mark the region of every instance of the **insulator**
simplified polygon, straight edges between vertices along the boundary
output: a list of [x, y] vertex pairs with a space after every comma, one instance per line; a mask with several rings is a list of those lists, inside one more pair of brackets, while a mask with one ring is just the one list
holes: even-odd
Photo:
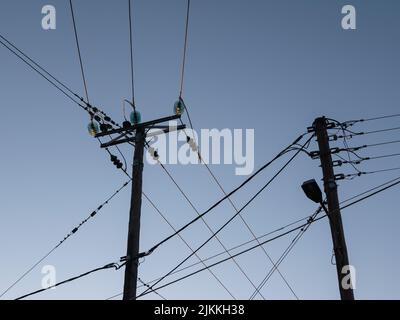
[[99, 126], [97, 122], [93, 121], [91, 121], [88, 125], [88, 131], [90, 135], [94, 137], [95, 135], [99, 133]]
[[116, 164], [116, 167], [119, 169], [121, 169], [123, 166], [121, 162], [120, 162]]
[[157, 159], [158, 161], [159, 155], [157, 151], [154, 151], [153, 157], [156, 161]]
[[94, 118], [97, 122], [101, 122], [101, 120], [100, 116], [96, 115], [95, 114]]
[[122, 125], [124, 129], [127, 129], [131, 127], [131, 123], [128, 121], [124, 121]]
[[182, 115], [184, 112], [185, 111], [185, 107], [184, 102], [180, 99], [181, 100], [176, 101], [174, 105], [174, 113], [177, 115]]
[[100, 123], [100, 128], [101, 132], [107, 132], [108, 130], [108, 125], [104, 123], [102, 123], [101, 125]]
[[107, 116], [105, 116], [104, 119], [106, 122], [110, 122], [111, 120], [111, 118]]
[[141, 115], [139, 111], [132, 111], [130, 115], [130, 120], [132, 125], [135, 125], [141, 122]]

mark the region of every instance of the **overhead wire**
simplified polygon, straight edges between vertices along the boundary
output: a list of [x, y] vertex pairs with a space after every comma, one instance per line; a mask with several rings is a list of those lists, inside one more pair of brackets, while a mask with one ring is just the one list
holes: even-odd
[[[166, 167], [158, 160], [158, 162], [162, 168], [166, 173], [171, 180], [188, 203], [199, 217], [200, 213], [198, 209], [194, 206], [193, 202], [189, 199], [187, 195], [172, 176]], [[255, 288], [256, 288], [255, 284], [254, 283], [243, 269], [235, 259], [232, 259], [233, 262], [251, 285]], [[202, 216], [201, 220], [205, 225], [208, 230], [213, 234], [214, 232], [213, 230], [204, 218]], [[215, 238], [228, 255], [229, 253], [226, 247], [217, 235]], [[262, 298], [265, 300], [264, 296]]]
[[[166, 217], [154, 203], [147, 195], [146, 193], [143, 193], [143, 195], [146, 199], [156, 211], [171, 228], [174, 232], [178, 231], [176, 229], [170, 222]], [[233, 294], [217, 275], [210, 269], [209, 268], [209, 272], [228, 294], [235, 300], [236, 300], [236, 298]], [[195, 251], [183, 237], [179, 232], [178, 236], [181, 240], [192, 253]], [[195, 254], [196, 258], [200, 261], [198, 262], [201, 263], [205, 266], [206, 266], [202, 258], [196, 253]]]
[[[187, 1], [187, 7], [185, 29], [184, 47], [182, 60], [181, 75], [181, 79], [179, 97], [180, 102], [184, 104], [187, 116], [191, 130], [194, 132], [193, 125], [189, 110], [186, 105], [183, 99], [183, 89], [186, 60], [188, 41], [188, 35], [190, 12], [190, 0]], [[211, 176], [226, 197], [227, 194], [219, 180], [218, 180], [209, 167], [202, 159], [200, 149], [198, 149], [197, 153], [200, 163], [203, 163], [206, 167]], [[282, 274], [278, 271], [283, 280], [292, 292], [295, 297], [298, 298], [296, 294], [290, 285]], [[244, 218], [240, 214], [240, 218], [250, 232], [254, 238], [254, 233]], [[275, 264], [264, 248], [261, 249], [265, 252], [264, 253], [272, 264]], [[230, 198], [228, 197], [229, 202], [236, 211], [238, 210]], [[248, 276], [246, 276], [249, 282], [254, 286], [253, 282], [252, 282]], [[233, 259], [234, 262], [240, 270], [242, 268], [236, 263], [235, 259]], [[196, 145], [197, 145], [196, 138], [194, 134], [193, 138]], [[185, 130], [183, 130], [188, 138], [189, 137]], [[180, 119], [180, 120], [183, 125], [182, 119]], [[218, 240], [221, 244], [223, 243]], [[241, 273], [246, 274], [241, 271]]]
[[[195, 251], [196, 252], [200, 250], [203, 247], [210, 241], [222, 230], [242, 212], [246, 208], [274, 181], [280, 174], [296, 157], [300, 153], [299, 149], [277, 172], [271, 179], [269, 179], [267, 183], [253, 196], [251, 198], [245, 205], [224, 224], [210, 237], [198, 247]], [[183, 260], [175, 267], [170, 271], [160, 280], [151, 286], [153, 287], [163, 280], [166, 277], [172, 273], [193, 256], [193, 252], [192, 254], [188, 256]], [[314, 135], [310, 135], [312, 136], [304, 143], [304, 146], [308, 141], [312, 139]], [[204, 214], [208, 212], [208, 210], [198, 217], [204, 216]], [[251, 177], [246, 180], [249, 181]], [[154, 247], [157, 248], [158, 244]], [[196, 219], [191, 221], [196, 221], [197, 217]], [[148, 252], [152, 252], [152, 248], [151, 250]], [[212, 209], [215, 205], [211, 207]], [[216, 202], [219, 203], [221, 202]], [[165, 238], [168, 239], [170, 238]]]
[[26, 298], [40, 293], [57, 287], [67, 283], [72, 282], [79, 279], [87, 276], [93, 273], [104, 270], [114, 268], [115, 270], [119, 270], [125, 264], [119, 264], [114, 262], [106, 265], [102, 267], [96, 268], [89, 271], [60, 282], [57, 283], [48, 287], [26, 294], [15, 299], [16, 300], [21, 300]]
[[269, 271], [265, 277], [257, 288], [252, 294], [249, 299], [249, 300], [253, 300], [262, 289], [274, 273], [284, 260], [289, 254], [308, 229], [313, 221], [322, 210], [322, 206], [319, 206], [319, 207], [312, 216], [311, 215], [307, 222], [308, 224], [303, 228], [301, 228], [289, 245], [284, 251], [276, 263]]
[[[212, 171], [208, 164], [204, 160], [202, 156], [200, 148], [198, 148], [197, 153], [199, 160], [206, 168], [208, 172], [219, 188], [226, 197], [227, 193], [220, 182]], [[290, 151], [295, 151], [299, 150], [308, 153], [305, 149], [310, 145], [311, 139], [304, 146], [300, 146], [300, 148], [292, 147], [293, 146], [298, 145], [298, 141], [305, 135], [303, 135], [298, 138], [297, 142], [296, 141], [289, 147], [283, 151], [282, 155]], [[292, 287], [278, 268], [278, 273], [297, 300], [298, 297]], [[243, 215], [239, 214], [239, 217], [253, 237], [255, 239], [255, 235], [253, 231], [250, 226], [244, 218]], [[266, 251], [265, 248], [261, 247], [262, 250], [266, 256], [269, 261], [274, 265], [274, 261], [273, 260]], [[229, 196], [227, 200], [236, 212], [238, 212], [238, 209]], [[186, 107], [188, 117], [190, 122], [189, 110]], [[190, 138], [184, 129], [183, 131], [188, 139]], [[191, 123], [191, 128], [194, 133], [193, 128]], [[183, 124], [182, 120], [179, 121]], [[198, 143], [195, 141], [196, 145]]]
[[179, 97], [181, 99], [183, 94], [183, 90], [185, 73], [186, 60], [188, 41], [188, 35], [190, 16], [190, 8], [191, 0], [187, 0], [186, 22], [185, 25], [185, 32], [184, 45], [182, 61], [181, 70], [180, 86]]
[[[272, 238], [268, 239], [264, 241], [259, 244], [253, 246], [233, 255], [233, 257], [239, 256], [253, 250], [261, 245], [264, 245], [268, 243], [283, 237], [298, 230], [307, 226], [309, 223], [309, 222], [291, 229]], [[339, 210], [343, 210], [358, 203], [376, 195], [396, 186], [400, 184], [400, 181], [397, 181], [390, 184], [385, 187], [378, 190], [365, 196], [350, 203], [340, 208]], [[156, 288], [152, 287], [152, 290], [159, 290], [181, 281], [182, 281], [203, 271], [205, 269], [200, 269], [191, 273], [169, 282]], [[230, 260], [232, 258], [228, 257], [223, 259], [207, 266], [211, 268], [222, 263]], [[326, 214], [315, 219], [311, 222], [314, 223], [328, 217]], [[148, 294], [152, 291], [146, 290], [137, 297], [140, 297]], [[353, 198], [359, 197], [358, 195]], [[400, 180], [400, 176], [399, 178], [396, 180]], [[377, 190], [377, 187], [373, 188]]]
[[[270, 235], [286, 229], [301, 222], [309, 219], [311, 217], [307, 216], [307, 217], [302, 218], [287, 224], [274, 230], [264, 234], [256, 237], [256, 239], [249, 240], [228, 249], [228, 252], [231, 252], [252, 243], [257, 242], [262, 239]], [[213, 259], [226, 254], [226, 251], [222, 251], [203, 259], [201, 261], [193, 263], [185, 267], [180, 268], [172, 273], [171, 275], [177, 274], [182, 272], [188, 269], [190, 269], [202, 263]], [[124, 293], [120, 293], [107, 298], [106, 300], [112, 299], [122, 295]], [[160, 277], [150, 281], [146, 283], [150, 284], [159, 280], [162, 277]], [[139, 288], [143, 286], [138, 286]]]
[[113, 199], [132, 181], [130, 180], [126, 182], [109, 197], [100, 205], [85, 219], [81, 223], [75, 227], [55, 246], [41, 258], [37, 261], [29, 268], [17, 279], [4, 291], [1, 293], [0, 298], [4, 296], [7, 293], [13, 288], [29, 274], [41, 263], [55, 251], [65, 242], [72, 236], [77, 233], [78, 230], [91, 219], [94, 217]]
[[73, 7], [72, 0], [69, 0], [70, 8], [72, 19], [74, 31], [76, 45], [77, 47], [78, 54], [80, 65], [81, 73], [84, 87], [86, 99], [87, 102], [90, 103], [86, 78], [83, 64], [78, 35], [74, 11]]
[[[250, 182], [258, 175], [283, 155], [286, 153], [286, 150], [299, 141], [300, 141], [305, 134], [303, 134], [295, 140], [295, 142], [291, 144], [283, 150], [271, 160], [262, 166], [237, 187], [219, 200], [206, 210], [199, 216], [193, 219], [177, 230], [177, 231], [156, 244], [144, 254], [149, 255], [160, 246], [162, 245], [174, 237], [179, 233], [186, 229], [191, 225], [203, 217], [214, 209], [231, 196], [241, 189]], [[295, 156], [297, 156], [297, 152]]]

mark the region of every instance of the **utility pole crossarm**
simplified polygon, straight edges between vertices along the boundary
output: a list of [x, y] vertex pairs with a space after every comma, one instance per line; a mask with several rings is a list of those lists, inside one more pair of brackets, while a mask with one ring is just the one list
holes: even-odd
[[121, 128], [110, 130], [96, 134], [95, 137], [98, 138], [115, 134], [127, 133], [131, 133], [137, 129], [138, 128], [150, 128], [150, 129], [157, 124], [169, 121], [176, 120], [181, 118], [181, 115], [175, 115], [171, 116], [165, 117], [162, 118], [146, 122], [136, 124], [129, 126], [125, 128]]

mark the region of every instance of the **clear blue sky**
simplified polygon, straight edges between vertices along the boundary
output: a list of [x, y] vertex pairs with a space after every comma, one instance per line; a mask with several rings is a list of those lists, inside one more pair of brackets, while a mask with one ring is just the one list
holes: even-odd
[[[255, 128], [255, 167], [261, 166], [307, 128], [317, 116], [325, 115], [342, 121], [395, 113], [399, 110], [400, 90], [399, 1], [267, 0], [193, 0], [184, 97], [191, 110], [195, 128]], [[6, 288], [33, 263], [50, 249], [127, 179], [112, 166], [108, 156], [87, 133], [88, 116], [1, 46], [0, 99], [1, 108], [0, 225], [0, 292]], [[137, 104], [144, 120], [170, 115], [177, 97], [186, 5], [185, 0], [134, 0], [134, 33]], [[91, 100], [115, 119], [122, 121], [121, 98], [130, 98], [127, 2], [120, 0], [75, 0], [76, 17]], [[350, 260], [357, 270], [356, 297], [362, 299], [400, 299], [399, 219], [397, 200], [399, 189], [393, 189], [342, 212]], [[0, 32], [82, 95], [83, 91], [68, 4], [66, 0], [2, 0], [0, 6]], [[11, 298], [40, 288], [42, 265], [55, 265], [59, 281], [116, 260], [125, 254], [130, 191], [126, 190], [3, 298]], [[312, 213], [315, 207], [302, 193], [300, 186], [304, 180], [322, 177], [317, 162], [301, 155], [243, 214], [256, 234], [260, 235]], [[338, 299], [335, 266], [331, 265], [332, 244], [328, 222], [324, 220], [312, 226], [279, 269], [301, 299]], [[160, 167], [145, 165], [144, 189], [175, 227], [179, 227], [196, 216]], [[122, 291], [123, 270], [102, 272], [36, 296], [40, 299], [104, 299]], [[204, 210], [223, 195], [202, 166], [169, 166], [170, 171], [199, 209]], [[167, 299], [230, 298], [207, 271], [160, 291]], [[165, 273], [189, 253], [178, 237], [162, 247], [140, 265], [140, 277], [146, 282]], [[145, 250], [172, 232], [150, 205], [143, 200], [141, 249]], [[215, 267], [215, 272], [237, 298], [248, 299], [254, 290], [231, 261]], [[387, 172], [340, 183], [339, 195], [344, 199], [397, 176], [397, 172]], [[236, 259], [257, 285], [272, 267], [260, 249]], [[221, 239], [229, 248], [252, 238], [238, 219], [221, 233]], [[293, 295], [276, 272], [261, 292], [268, 299], [293, 299]], [[245, 178], [234, 175], [232, 165], [213, 165], [212, 169], [229, 191]], [[340, 26], [342, 5], [352, 3], [357, 8], [357, 31], [343, 31]], [[241, 206], [274, 172], [283, 161], [270, 169], [232, 199]], [[57, 31], [43, 31], [41, 27], [41, 7], [51, 3], [57, 8]], [[182, 233], [185, 239], [194, 247], [209, 237], [209, 232], [200, 222]], [[216, 229], [235, 213], [228, 204], [223, 204], [205, 218]], [[399, 134], [395, 132], [351, 140], [353, 146], [397, 139]], [[264, 246], [275, 261], [291, 241], [291, 235]], [[396, 158], [364, 163], [360, 168], [365, 171], [399, 166]], [[357, 129], [368, 130], [398, 126], [398, 119], [361, 124]], [[397, 145], [364, 150], [364, 156], [400, 152]], [[214, 240], [199, 252], [203, 258], [222, 250], [219, 244]], [[124, 146], [125, 155], [131, 160], [133, 150]], [[344, 166], [338, 172], [351, 173], [352, 169]]]

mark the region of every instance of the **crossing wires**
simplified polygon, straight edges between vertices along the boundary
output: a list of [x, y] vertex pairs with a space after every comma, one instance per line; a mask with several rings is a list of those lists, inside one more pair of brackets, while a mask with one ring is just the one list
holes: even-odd
[[75, 39], [76, 44], [78, 53], [82, 78], [87, 102], [90, 103], [88, 92], [87, 83], [85, 75], [85, 73], [82, 58], [79, 41], [76, 24], [74, 11], [73, 7], [72, 0], [69, 0], [70, 8], [72, 19], [74, 31]]

